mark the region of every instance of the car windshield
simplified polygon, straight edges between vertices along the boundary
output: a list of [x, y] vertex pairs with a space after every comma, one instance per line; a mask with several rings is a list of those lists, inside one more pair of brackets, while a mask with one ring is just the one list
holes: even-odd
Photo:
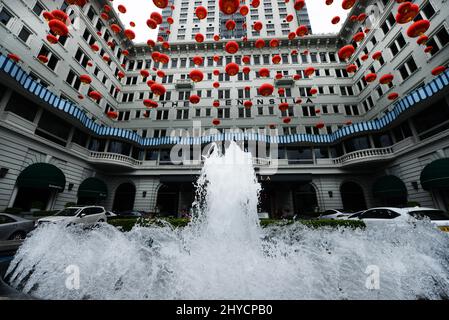
[[79, 210], [78, 208], [66, 208], [68, 209], [64, 209], [55, 214], [55, 216], [64, 216], [68, 217], [71, 216], [75, 216], [76, 214]]
[[428, 218], [431, 220], [449, 220], [449, 215], [448, 213], [441, 210], [415, 210], [417, 211], [412, 211], [408, 213], [415, 218], [419, 219]]

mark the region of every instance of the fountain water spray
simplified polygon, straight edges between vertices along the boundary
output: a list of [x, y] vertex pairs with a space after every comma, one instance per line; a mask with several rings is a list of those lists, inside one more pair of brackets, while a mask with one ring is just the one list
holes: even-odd
[[[310, 229], [300, 224], [260, 228], [257, 213], [257, 205], [260, 188], [252, 165], [251, 156], [232, 143], [223, 156], [217, 147], [208, 156], [197, 184], [197, 196], [194, 204], [195, 212], [192, 223], [184, 228], [174, 229], [169, 226], [134, 227], [130, 232], [122, 233], [114, 227], [106, 224], [92, 230], [86, 230], [80, 226], [67, 227], [55, 224], [41, 226], [31, 234], [17, 253], [7, 272], [7, 279], [11, 285], [34, 296], [45, 299], [410, 299], [425, 298], [430, 299], [449, 298], [449, 237], [424, 220], [405, 226], [374, 227], [365, 230], [348, 228], [334, 229], [328, 228]], [[79, 273], [79, 287], [75, 290], [66, 286], [68, 266], [75, 266]]]

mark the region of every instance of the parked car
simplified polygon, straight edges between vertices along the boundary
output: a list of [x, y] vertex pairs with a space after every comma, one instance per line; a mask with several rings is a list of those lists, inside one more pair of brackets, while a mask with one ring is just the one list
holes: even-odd
[[117, 215], [117, 214], [111, 211], [106, 211], [106, 213], [105, 213], [108, 218], [112, 217], [116, 217]]
[[24, 239], [29, 232], [34, 229], [34, 221], [25, 219], [14, 215], [4, 213], [0, 213], [0, 240], [19, 240]]
[[133, 210], [129, 210], [129, 211], [118, 212], [117, 215], [117, 216], [122, 217], [142, 217], [146, 214], [144, 212], [140, 211]]
[[407, 221], [411, 218], [416, 219], [428, 218], [436, 226], [442, 231], [449, 232], [449, 215], [448, 213], [438, 209], [421, 207], [407, 208], [382, 207], [378, 208], [369, 209], [361, 213], [357, 218], [364, 221], [367, 225], [397, 223], [403, 221], [403, 222]]
[[93, 225], [97, 223], [106, 222], [107, 220], [106, 212], [103, 207], [95, 206], [84, 206], [82, 207], [69, 207], [62, 210], [51, 216], [45, 217], [38, 220], [37, 223], [38, 225], [44, 223], [56, 223], [61, 222], [69, 224], [78, 223], [89, 225]]
[[347, 210], [346, 211], [342, 209], [329, 209], [331, 210], [327, 210], [318, 218], [322, 219], [337, 220], [342, 220], [346, 219], [354, 213]]

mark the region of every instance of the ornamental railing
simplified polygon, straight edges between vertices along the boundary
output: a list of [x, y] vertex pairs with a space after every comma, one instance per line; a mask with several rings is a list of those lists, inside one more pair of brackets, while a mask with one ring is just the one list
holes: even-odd
[[91, 152], [90, 155], [91, 160], [97, 160], [107, 162], [113, 164], [113, 163], [129, 165], [130, 166], [139, 166], [143, 164], [143, 162], [132, 158], [128, 156], [120, 154], [115, 153], [99, 152]]
[[351, 152], [333, 160], [333, 164], [344, 164], [350, 162], [361, 162], [369, 160], [375, 160], [384, 159], [385, 156], [391, 156], [394, 154], [393, 147], [387, 147], [385, 148], [368, 149]]

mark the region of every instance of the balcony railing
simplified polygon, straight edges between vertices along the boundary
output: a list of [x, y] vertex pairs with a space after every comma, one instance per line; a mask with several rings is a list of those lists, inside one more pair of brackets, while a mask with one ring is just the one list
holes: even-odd
[[178, 89], [192, 89], [193, 87], [193, 82], [189, 79], [179, 79], [181, 80], [176, 80], [175, 84], [175, 88]]
[[357, 163], [371, 161], [378, 161], [387, 160], [391, 158], [394, 154], [393, 147], [385, 147], [387, 148], [368, 149], [351, 152], [333, 160], [333, 163], [337, 165], [345, 165], [351, 163]]
[[275, 86], [280, 87], [290, 87], [294, 85], [295, 84], [295, 80], [294, 80], [293, 76], [289, 75], [285, 75], [280, 79], [275, 79]]
[[110, 164], [124, 165], [133, 167], [136, 166], [140, 166], [144, 163], [143, 162], [121, 154], [112, 153], [100, 152], [91, 152], [90, 155], [90, 160], [94, 161], [95, 162], [100, 162]]

